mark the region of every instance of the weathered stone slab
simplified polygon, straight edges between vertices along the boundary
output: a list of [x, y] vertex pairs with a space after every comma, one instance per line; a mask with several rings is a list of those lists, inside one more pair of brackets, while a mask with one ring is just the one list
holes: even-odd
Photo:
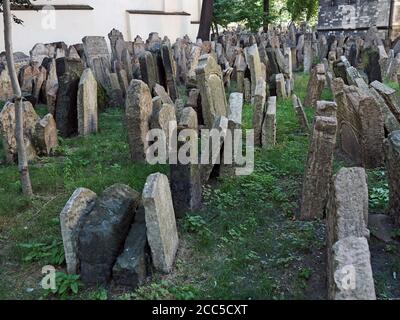
[[142, 77], [142, 79], [149, 87], [151, 91], [159, 81], [158, 76], [156, 65], [152, 54], [148, 51], [143, 51], [139, 57], [140, 69]]
[[276, 97], [269, 97], [268, 99], [267, 108], [265, 116], [263, 123], [262, 132], [262, 144], [263, 148], [269, 149], [273, 149], [275, 147], [276, 143], [276, 126], [277, 122], [276, 115], [276, 109], [277, 105], [276, 104], [277, 100]]
[[330, 181], [332, 176], [333, 158], [333, 154], [336, 142], [337, 120], [333, 117], [324, 117], [316, 116], [314, 123], [313, 132], [309, 149], [309, 152], [303, 185], [301, 208], [301, 219], [312, 219], [322, 217], [328, 198], [328, 190]]
[[33, 141], [37, 154], [43, 156], [49, 156], [54, 152], [58, 145], [58, 141], [56, 123], [52, 115], [53, 114], [47, 114], [44, 118], [40, 120], [36, 123], [35, 130], [33, 138]]
[[145, 163], [146, 159], [146, 151], [149, 145], [148, 141], [146, 141], [146, 137], [149, 130], [149, 123], [152, 112], [152, 105], [153, 107], [152, 99], [149, 88], [142, 80], [132, 80], [127, 92], [125, 113], [128, 132], [128, 136], [131, 158], [134, 162]]
[[116, 262], [113, 267], [112, 274], [114, 283], [118, 285], [134, 289], [144, 284], [148, 273], [147, 267], [150, 256], [148, 249], [146, 230], [146, 225], [144, 221], [140, 222], [135, 221], [133, 224], [125, 241], [123, 252], [118, 257]]
[[80, 268], [80, 263], [78, 257], [78, 238], [80, 230], [84, 222], [94, 207], [97, 197], [95, 193], [88, 189], [82, 188], [78, 188], [73, 194], [64, 207], [60, 214], [61, 233], [63, 240], [67, 270], [68, 274], [79, 274]]
[[176, 71], [175, 62], [173, 58], [171, 47], [168, 43], [163, 43], [161, 47], [161, 55], [166, 77], [166, 81], [169, 94], [173, 101], [175, 101], [178, 97], [178, 91], [176, 79]]
[[160, 173], [156, 173], [149, 176], [144, 187], [143, 194], [143, 203], [145, 210], [145, 216], [147, 231], [147, 236], [152, 255], [153, 266], [159, 271], [164, 273], [168, 273], [172, 270], [179, 242], [172, 199], [168, 178], [164, 175]]
[[284, 98], [284, 99], [287, 98], [286, 83], [285, 79], [283, 74], [280, 73], [275, 75], [275, 79], [276, 93], [277, 97]]
[[245, 48], [244, 52], [245, 52], [246, 59], [248, 66], [250, 70], [251, 78], [251, 89], [252, 97], [254, 97], [258, 80], [262, 75], [261, 63], [257, 44], [255, 44], [250, 47]]
[[361, 168], [342, 168], [333, 178], [330, 186], [329, 195], [329, 200], [327, 206], [327, 228], [328, 248], [330, 248], [338, 241], [348, 237], [364, 237], [369, 238], [368, 221], [368, 208], [369, 204], [367, 178], [365, 169]]
[[265, 108], [267, 95], [266, 88], [266, 82], [261, 78], [259, 78], [257, 84], [254, 95], [253, 123], [254, 135], [255, 139], [254, 142], [255, 146], [262, 147], [262, 129], [263, 123], [266, 107]]
[[110, 280], [113, 266], [124, 245], [125, 240], [135, 216], [135, 212], [140, 203], [140, 194], [126, 185], [116, 184], [106, 189], [96, 203], [92, 211], [85, 220], [79, 233], [78, 250], [78, 257], [81, 263], [80, 268], [82, 281], [86, 284], [91, 285], [106, 285]]
[[[3, 147], [6, 157], [6, 163], [13, 164], [17, 161], [18, 157], [17, 147], [15, 133], [16, 122], [15, 117], [15, 103], [7, 102], [0, 112], [0, 131], [3, 142]], [[22, 109], [24, 122], [23, 122], [25, 146], [27, 154], [28, 161], [35, 159], [37, 155], [32, 143], [32, 133], [34, 132], [37, 121], [38, 122], [39, 118], [30, 102], [24, 101]]]
[[164, 87], [156, 83], [153, 89], [154, 93], [155, 96], [159, 96], [160, 97], [163, 104], [174, 104], [173, 100], [171, 98], [166, 91]]
[[[363, 237], [348, 237], [336, 242], [332, 249], [333, 253], [332, 266], [333, 282], [329, 292], [329, 299], [334, 300], [376, 300], [370, 253], [367, 239]], [[349, 283], [348, 278], [350, 275], [355, 277], [351, 283]], [[353, 288], [352, 286], [354, 282], [355, 286]]]
[[304, 101], [304, 106], [314, 107], [315, 109], [317, 101], [320, 100], [322, 92], [324, 88], [326, 79], [325, 68], [323, 64], [319, 64], [312, 69], [310, 77], [309, 84], [308, 82], [307, 94]]
[[202, 99], [202, 111], [205, 124], [207, 128], [211, 128], [216, 118], [220, 116], [227, 116], [227, 104], [221, 69], [215, 60], [211, 55], [204, 55], [200, 57], [199, 64], [196, 70], [197, 83]]
[[5, 69], [1, 71], [0, 76], [0, 101], [7, 101], [13, 97], [13, 92], [11, 80], [7, 69]]
[[57, 127], [62, 137], [69, 137], [78, 133], [78, 122], [77, 105], [79, 82], [80, 78], [80, 74], [72, 73], [65, 73], [59, 80], [59, 87], [57, 95], [56, 118]]
[[57, 96], [59, 86], [58, 82], [57, 69], [56, 60], [52, 58], [48, 71], [48, 75], [46, 83], [46, 98], [48, 110], [53, 116], [55, 116], [55, 112]]
[[172, 104], [163, 104], [159, 110], [154, 110], [151, 121], [151, 129], [161, 129], [164, 133], [166, 141], [167, 155], [169, 154], [170, 148], [170, 130], [176, 126], [176, 119], [175, 106]]
[[390, 110], [399, 122], [400, 120], [400, 100], [395, 90], [389, 87], [378, 81], [374, 81], [370, 84], [372, 88], [374, 88], [383, 97], [386, 103]]
[[79, 83], [77, 101], [78, 115], [78, 131], [79, 135], [84, 136], [88, 135], [92, 133], [96, 133], [98, 129], [98, 114], [97, 93], [97, 89], [98, 85], [96, 81], [92, 71], [88, 67], [83, 73]]
[[[208, 146], [202, 145], [202, 149], [209, 147], [209, 157], [206, 159], [201, 159], [201, 179], [202, 185], [206, 184], [209, 181], [215, 165], [221, 164], [222, 153], [224, 141], [226, 137], [229, 122], [227, 118], [223, 116], [219, 116], [215, 121], [210, 131], [210, 137]], [[206, 151], [202, 151], [202, 155], [203, 153]]]
[[390, 133], [384, 144], [385, 152], [386, 166], [388, 178], [390, 194], [389, 209], [390, 214], [394, 219], [397, 226], [400, 226], [400, 190], [399, 186], [400, 176], [400, 131], [395, 131]]

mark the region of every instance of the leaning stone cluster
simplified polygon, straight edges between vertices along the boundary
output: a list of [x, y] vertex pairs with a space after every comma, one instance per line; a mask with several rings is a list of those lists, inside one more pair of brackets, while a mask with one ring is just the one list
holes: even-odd
[[81, 187], [75, 191], [60, 214], [61, 229], [65, 252], [68, 274], [80, 274], [82, 281], [88, 285], [107, 285], [111, 283], [121, 286], [134, 288], [145, 283], [154, 270], [164, 273], [168, 273], [172, 270], [178, 246], [178, 237], [174, 210], [168, 178], [164, 174], [157, 173], [149, 176], [145, 185], [142, 195], [126, 185], [117, 184], [107, 188], [100, 197], [90, 190]]

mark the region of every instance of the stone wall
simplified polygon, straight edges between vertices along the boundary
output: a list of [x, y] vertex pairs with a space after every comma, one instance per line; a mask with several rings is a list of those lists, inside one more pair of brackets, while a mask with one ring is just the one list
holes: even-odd
[[[400, 0], [394, 0], [319, 0], [319, 8], [318, 31], [329, 33], [363, 33], [372, 26], [376, 25], [380, 31], [381, 35], [386, 38], [388, 35], [388, 29], [391, 24], [393, 27], [392, 41], [400, 34], [400, 23], [398, 20], [400, 13]], [[391, 7], [392, 3], [393, 12], [392, 16], [390, 15]]]

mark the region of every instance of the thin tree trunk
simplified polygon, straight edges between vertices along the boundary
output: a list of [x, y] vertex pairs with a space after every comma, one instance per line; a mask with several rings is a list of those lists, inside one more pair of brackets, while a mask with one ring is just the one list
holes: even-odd
[[269, 0], [265, 0], [263, 1], [264, 19], [264, 23], [263, 28], [264, 32], [268, 32], [268, 22], [267, 17], [269, 16], [270, 10], [270, 2]]
[[203, 0], [202, 7], [200, 23], [197, 39], [201, 39], [203, 41], [209, 41], [210, 39], [210, 33], [213, 15], [213, 9], [214, 1], [212, 0]]
[[10, 7], [10, 0], [3, 0], [4, 37], [8, 70], [11, 79], [13, 91], [16, 97], [15, 102], [15, 112], [16, 126], [15, 131], [18, 155], [18, 164], [23, 194], [27, 196], [32, 196], [33, 194], [30, 178], [27, 158], [24, 140], [23, 119], [23, 114], [22, 110], [23, 106], [21, 89], [18, 80], [14, 62], [12, 40], [12, 17]]

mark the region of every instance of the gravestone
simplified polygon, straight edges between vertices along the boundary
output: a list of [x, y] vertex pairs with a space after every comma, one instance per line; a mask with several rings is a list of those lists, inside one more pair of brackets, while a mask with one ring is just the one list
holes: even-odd
[[35, 127], [35, 131], [33, 136], [33, 140], [34, 146], [36, 151], [39, 156], [50, 156], [54, 152], [58, 145], [58, 141], [56, 123], [52, 114], [48, 114], [42, 119], [38, 120]]
[[320, 100], [325, 84], [326, 76], [325, 72], [325, 68], [323, 64], [318, 64], [312, 69], [309, 81], [307, 90], [307, 94], [304, 101], [304, 105], [310, 107], [314, 107], [315, 109], [317, 101]]
[[219, 116], [227, 116], [227, 104], [221, 69], [215, 60], [211, 55], [202, 55], [199, 61], [199, 64], [196, 70], [197, 85], [201, 95], [202, 103], [202, 111], [205, 124], [207, 128], [211, 128], [215, 120]]
[[[13, 164], [18, 160], [17, 144], [15, 134], [16, 123], [15, 114], [15, 104], [11, 102], [7, 102], [0, 112], [0, 131], [3, 142], [3, 148], [6, 158], [6, 162], [9, 164]], [[33, 146], [31, 141], [33, 132], [34, 132], [36, 124], [39, 120], [39, 117], [36, 113], [31, 103], [27, 101], [24, 101], [22, 106], [22, 110], [24, 122], [23, 121], [25, 147], [28, 161], [34, 160], [36, 157], [36, 151]]]
[[265, 117], [263, 122], [262, 131], [262, 144], [263, 148], [265, 148], [269, 150], [274, 148], [276, 144], [276, 126], [277, 122], [276, 115], [276, 104], [277, 98], [274, 96], [268, 98], [267, 107]]
[[9, 70], [5, 69], [1, 71], [0, 76], [0, 101], [7, 101], [13, 97], [13, 91], [12, 86], [11, 79], [8, 73], [8, 71]]
[[159, 81], [158, 77], [157, 68], [156, 64], [155, 63], [153, 55], [148, 51], [143, 51], [139, 57], [140, 69], [142, 77], [142, 79], [149, 87], [151, 91]]
[[[330, 300], [347, 300], [351, 299], [372, 300], [376, 299], [371, 267], [370, 254], [367, 239], [371, 233], [367, 230], [368, 220], [368, 207], [369, 203], [366, 171], [362, 168], [342, 168], [332, 180], [327, 208], [327, 248], [328, 264], [327, 268], [328, 278], [328, 295]], [[355, 279], [356, 286], [353, 288], [346, 288], [343, 284], [346, 273], [342, 271], [350, 266], [355, 269]]]
[[48, 75], [46, 83], [46, 97], [48, 112], [55, 116], [55, 112], [57, 97], [58, 90], [59, 86], [57, 74], [56, 60], [52, 59], [50, 64], [49, 65]]
[[79, 274], [80, 268], [80, 263], [78, 257], [78, 238], [80, 230], [85, 220], [94, 207], [97, 197], [95, 193], [88, 189], [82, 188], [78, 188], [73, 194], [64, 207], [60, 214], [60, 218], [61, 232], [63, 241], [67, 271], [70, 274]]
[[62, 75], [59, 79], [59, 87], [57, 95], [56, 115], [55, 120], [56, 118], [57, 127], [62, 137], [69, 137], [78, 133], [78, 123], [77, 104], [79, 84], [81, 74], [83, 70], [78, 73], [72, 72], [67, 72]]
[[393, 131], [388, 137], [385, 141], [384, 147], [385, 151], [385, 158], [387, 174], [389, 183], [390, 198], [389, 205], [389, 210], [390, 214], [394, 219], [397, 226], [400, 226], [400, 192], [399, 188], [400, 174], [400, 131]]
[[114, 284], [134, 289], [144, 284], [148, 274], [149, 255], [146, 232], [147, 233], [145, 221], [139, 220], [138, 222], [136, 218], [139, 214], [140, 208], [136, 214], [135, 220], [126, 239], [122, 253], [118, 257], [113, 267], [112, 272], [113, 282]]
[[267, 95], [266, 88], [266, 82], [262, 78], [258, 78], [257, 85], [255, 90], [254, 99], [253, 120], [254, 138], [254, 142], [255, 146], [262, 147], [262, 129], [265, 112], [266, 106], [265, 108]]
[[309, 149], [309, 152], [303, 185], [301, 208], [301, 219], [307, 220], [322, 217], [328, 200], [328, 190], [333, 168], [333, 154], [336, 143], [337, 120], [333, 117], [326, 117], [316, 116], [314, 123], [313, 132]]
[[[179, 153], [186, 151], [185, 155], [188, 159], [188, 163], [180, 163], [182, 159], [178, 159], [178, 164], [170, 164], [170, 169], [171, 189], [175, 213], [176, 217], [181, 217], [200, 208], [201, 204], [202, 192], [200, 171], [200, 167], [198, 163], [197, 154], [194, 150], [196, 150], [198, 141], [197, 136], [198, 124], [196, 111], [192, 107], [187, 107], [183, 109], [178, 126], [178, 147]], [[196, 161], [191, 161], [192, 158]]]
[[78, 248], [78, 258], [80, 261], [80, 273], [82, 281], [86, 284], [91, 285], [106, 285], [110, 281], [112, 273], [112, 269], [123, 247], [130, 228], [135, 216], [135, 212], [140, 203], [140, 194], [126, 185], [120, 184], [115, 184], [105, 190], [101, 196], [97, 200], [93, 209], [85, 220], [79, 233]]
[[100, 36], [87, 36], [82, 39], [84, 51], [86, 59], [87, 64], [92, 70], [97, 81], [102, 85], [105, 90], [109, 93], [110, 87], [108, 74], [111, 72], [111, 58], [105, 38]]
[[173, 58], [172, 51], [170, 45], [166, 43], [163, 43], [161, 47], [161, 54], [165, 72], [166, 78], [166, 82], [169, 94], [173, 101], [175, 101], [178, 97], [178, 91], [176, 79], [176, 71], [175, 62]]
[[390, 110], [399, 122], [400, 120], [400, 99], [395, 90], [378, 81], [374, 81], [370, 84], [372, 88], [374, 88], [382, 96]]
[[148, 141], [146, 141], [146, 137], [149, 130], [149, 123], [152, 112], [152, 99], [149, 88], [142, 80], [132, 80], [127, 92], [125, 113], [131, 157], [134, 162], [145, 163], [146, 159], [146, 151], [149, 145]]
[[78, 90], [77, 103], [78, 113], [77, 111], [78, 121], [78, 131], [79, 135], [84, 136], [88, 135], [92, 133], [96, 133], [98, 129], [98, 114], [97, 91], [97, 87], [98, 85], [92, 72], [90, 68], [83, 71], [83, 73], [80, 79]]
[[261, 63], [258, 49], [257, 44], [255, 44], [250, 47], [245, 48], [245, 54], [247, 63], [250, 70], [251, 80], [251, 96], [254, 97], [258, 79], [263, 76], [262, 75]]
[[147, 231], [147, 237], [151, 251], [153, 264], [157, 271], [168, 273], [172, 270], [179, 242], [177, 230], [174, 210], [168, 178], [164, 175], [160, 173], [155, 173], [148, 177], [143, 190], [143, 203], [145, 210], [145, 216]]

